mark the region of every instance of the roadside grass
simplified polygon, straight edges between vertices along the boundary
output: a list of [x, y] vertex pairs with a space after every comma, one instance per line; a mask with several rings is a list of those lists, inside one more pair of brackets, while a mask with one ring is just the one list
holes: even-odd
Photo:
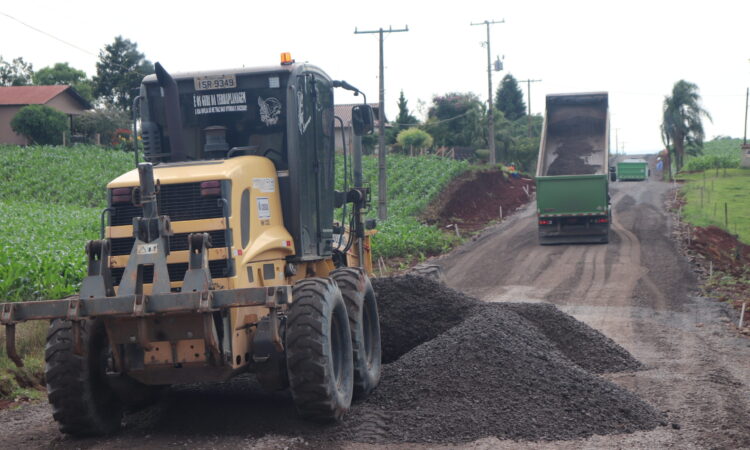
[[16, 325], [16, 348], [24, 363], [24, 367], [19, 368], [7, 357], [5, 347], [5, 333], [0, 333], [0, 399], [16, 400], [25, 399], [35, 399], [42, 398], [45, 394], [36, 387], [44, 383], [44, 352], [48, 321], [31, 321]]
[[750, 170], [744, 169], [722, 169], [718, 171], [711, 169], [699, 173], [681, 174], [679, 178], [686, 181], [681, 190], [686, 199], [686, 203], [682, 211], [683, 220], [695, 226], [705, 227], [711, 225], [722, 228], [732, 234], [738, 235], [739, 240], [750, 245]]

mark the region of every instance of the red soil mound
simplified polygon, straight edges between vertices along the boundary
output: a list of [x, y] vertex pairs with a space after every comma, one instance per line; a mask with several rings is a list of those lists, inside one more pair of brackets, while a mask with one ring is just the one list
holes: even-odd
[[697, 227], [693, 231], [689, 248], [702, 255], [713, 262], [715, 268], [726, 272], [730, 272], [736, 275], [740, 274], [750, 266], [750, 245], [743, 244], [733, 235], [715, 226], [710, 226], [705, 228]]
[[499, 219], [501, 207], [503, 217], [507, 217], [515, 210], [529, 201], [535, 188], [534, 180], [524, 178], [515, 178], [509, 176], [498, 169], [468, 172], [454, 179], [430, 207], [424, 217], [425, 221], [443, 226], [458, 224], [461, 230], [475, 230], [483, 227], [489, 222]]

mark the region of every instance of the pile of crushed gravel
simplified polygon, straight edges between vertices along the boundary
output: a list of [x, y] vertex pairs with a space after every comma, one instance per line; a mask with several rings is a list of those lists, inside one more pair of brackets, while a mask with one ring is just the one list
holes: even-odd
[[592, 435], [631, 432], [653, 428], [663, 422], [662, 415], [630, 392], [591, 373], [637, 369], [640, 364], [614, 342], [584, 324], [546, 304], [486, 304], [427, 279], [412, 276], [373, 280], [380, 307], [384, 349], [393, 362], [384, 366], [381, 384], [367, 400], [353, 407], [341, 426], [331, 430], [337, 439], [374, 443], [411, 442], [466, 442], [490, 436], [506, 439], [541, 440], [573, 439]]
[[422, 343], [433, 339], [464, 320], [474, 308], [483, 303], [456, 290], [449, 289], [437, 282], [426, 277], [414, 275], [406, 275], [395, 277], [371, 279], [377, 298], [381, 330], [382, 360], [385, 364], [393, 362], [413, 348]]
[[623, 348], [601, 333], [561, 311], [553, 305], [549, 304], [507, 303], [500, 306], [518, 314], [537, 328], [547, 339], [553, 343], [562, 354], [582, 368], [595, 373], [609, 373], [642, 369], [642, 364]]

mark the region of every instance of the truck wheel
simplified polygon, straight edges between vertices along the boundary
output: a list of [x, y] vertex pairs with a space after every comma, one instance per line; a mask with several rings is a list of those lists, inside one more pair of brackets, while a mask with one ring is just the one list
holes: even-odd
[[120, 428], [123, 410], [123, 405], [113, 390], [108, 385], [105, 372], [109, 355], [109, 345], [104, 324], [101, 320], [91, 320], [81, 321], [80, 331], [82, 355], [74, 353], [75, 343], [73, 337], [72, 322], [56, 318], [51, 324], [47, 336], [45, 352], [45, 375], [49, 400], [53, 408], [53, 416], [63, 433], [79, 436], [105, 435], [116, 431]]
[[298, 412], [302, 417], [323, 422], [339, 420], [350, 407], [353, 393], [353, 373], [352, 344], [347, 312], [341, 293], [335, 282], [329, 278], [307, 278], [296, 283], [293, 289], [294, 301], [287, 317], [286, 346], [287, 367], [291, 393]]
[[337, 269], [331, 272], [331, 276], [336, 282], [341, 292], [347, 308], [352, 341], [354, 373], [354, 399], [362, 399], [368, 396], [379, 383], [381, 372], [381, 347], [380, 330], [377, 304], [375, 294], [369, 279], [361, 268], [349, 267]]
[[425, 277], [436, 281], [441, 284], [445, 284], [445, 278], [443, 270], [441, 266], [437, 264], [424, 263], [414, 266], [408, 273]]

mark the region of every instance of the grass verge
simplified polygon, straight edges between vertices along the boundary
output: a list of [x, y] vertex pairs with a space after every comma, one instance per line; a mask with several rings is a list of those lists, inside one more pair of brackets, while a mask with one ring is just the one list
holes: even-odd
[[5, 348], [5, 333], [0, 333], [0, 400], [15, 402], [23, 400], [43, 398], [44, 393], [40, 388], [44, 383], [44, 351], [48, 321], [31, 321], [16, 325], [16, 336], [17, 350], [24, 363], [24, 367], [18, 368], [7, 356]]
[[737, 236], [742, 243], [750, 244], [750, 196], [748, 192], [750, 185], [750, 170], [744, 169], [723, 169], [718, 171], [712, 170], [696, 173], [684, 174], [679, 177], [686, 182], [681, 189], [686, 201], [682, 211], [683, 219], [694, 226], [705, 227], [712, 225], [719, 227]]

